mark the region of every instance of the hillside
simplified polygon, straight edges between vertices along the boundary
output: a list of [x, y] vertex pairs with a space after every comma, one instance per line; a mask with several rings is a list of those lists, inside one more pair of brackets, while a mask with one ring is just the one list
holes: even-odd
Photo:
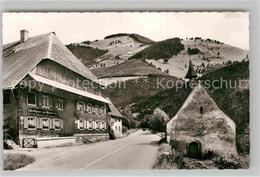
[[99, 78], [120, 77], [139, 76], [158, 75], [168, 75], [167, 73], [163, 72], [148, 64], [140, 60], [129, 60], [127, 61], [113, 66], [96, 68], [91, 70], [95, 76], [96, 75]]
[[66, 46], [77, 58], [81, 60], [84, 65], [87, 66], [92, 65], [96, 63], [95, 60], [96, 58], [101, 56], [108, 52], [108, 50], [104, 50], [96, 48], [91, 47], [89, 46], [77, 44], [68, 44], [70, 45], [66, 45]]
[[178, 53], [184, 49], [184, 47], [179, 38], [171, 38], [173, 39], [169, 39], [157, 42], [150, 45], [150, 46], [143, 50], [137, 53], [130, 57], [130, 59], [156, 59], [154, 60], [161, 59], [167, 59], [175, 55], [180, 54]]
[[[171, 76], [165, 75], [166, 76], [159, 75], [157, 76], [153, 75], [149, 75], [149, 76], [136, 79], [133, 79], [125, 81], [124, 84], [113, 84], [109, 85], [106, 89], [103, 90], [104, 95], [110, 97], [115, 106], [118, 107], [125, 108], [125, 106], [138, 102], [156, 94], [157, 93], [162, 90], [165, 90], [167, 87], [167, 82], [170, 82], [175, 83], [177, 80], [177, 78]], [[158, 81], [161, 81], [162, 86], [157, 85]]]
[[[237, 138], [237, 148], [240, 153], [249, 152], [249, 87], [248, 83], [249, 75], [249, 62], [240, 62], [220, 69], [202, 77], [202, 81], [210, 80], [208, 81], [224, 80], [230, 81], [232, 84], [240, 79], [246, 80], [242, 82], [241, 87], [236, 88], [228, 87], [220, 87], [220, 85], [215, 85], [215, 88], [211, 87], [205, 87], [209, 93], [216, 102], [220, 107], [228, 116], [234, 120], [236, 124]], [[133, 105], [131, 109], [133, 113], [140, 113], [140, 119], [144, 118], [144, 115], [152, 111], [158, 107], [165, 111], [171, 117], [173, 117], [191, 91], [189, 88], [184, 87], [177, 90], [174, 88], [167, 90], [162, 91], [146, 99], [140, 101]], [[219, 81], [214, 83], [220, 83]]]
[[[73, 44], [73, 47], [68, 47], [78, 58], [83, 59], [83, 63], [90, 68], [96, 68], [116, 65], [125, 61], [131, 56], [136, 53], [144, 49], [150, 45], [153, 41], [143, 36], [137, 34], [133, 34], [119, 33], [120, 34], [115, 34], [105, 37], [104, 39], [91, 41], [85, 41], [78, 43]], [[94, 54], [93, 55], [93, 50], [88, 49], [95, 49]]]
[[[191, 59], [194, 65], [197, 72], [201, 74], [205, 74], [227, 65], [227, 63], [231, 63], [235, 61], [241, 61], [244, 59], [248, 60], [247, 56], [249, 51], [232, 46], [215, 40], [209, 39], [193, 38], [188, 39], [181, 41], [185, 49], [183, 50], [177, 55], [170, 57], [166, 63], [163, 58], [154, 60], [152, 57], [145, 60], [158, 68], [164, 70], [168, 69], [170, 75], [178, 77], [183, 78], [187, 72], [189, 59]], [[199, 51], [197, 54], [188, 52], [189, 49], [191, 49]]]
[[[249, 51], [235, 47], [213, 39], [203, 39], [199, 37], [182, 39], [176, 38], [169, 39], [157, 42], [152, 41], [152, 40], [138, 34], [119, 33], [106, 36], [103, 40], [86, 41], [69, 45], [67, 46], [89, 69], [97, 69], [97, 73], [100, 73], [104, 71], [111, 71], [109, 67], [118, 65], [132, 59], [137, 59], [144, 60], [150, 65], [163, 71], [167, 71], [167, 73], [175, 77], [184, 78], [187, 71], [189, 60], [192, 60], [192, 62], [196, 71], [200, 76], [211, 72], [217, 69], [224, 67], [237, 61], [248, 60], [248, 55]], [[120, 66], [114, 69], [119, 69], [122, 67]], [[129, 75], [127, 71], [124, 75]], [[124, 70], [120, 70], [120, 72], [124, 72]], [[118, 75], [118, 70], [116, 75]]]

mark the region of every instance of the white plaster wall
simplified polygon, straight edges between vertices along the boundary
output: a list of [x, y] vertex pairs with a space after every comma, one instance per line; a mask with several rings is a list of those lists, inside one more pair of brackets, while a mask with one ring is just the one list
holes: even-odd
[[113, 130], [116, 137], [117, 138], [122, 136], [122, 120], [119, 118], [111, 118], [111, 129]]

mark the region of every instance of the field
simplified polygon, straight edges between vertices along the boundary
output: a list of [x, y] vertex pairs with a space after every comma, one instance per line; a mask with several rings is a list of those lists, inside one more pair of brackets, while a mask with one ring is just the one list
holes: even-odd
[[167, 73], [163, 72], [148, 64], [140, 60], [130, 60], [113, 66], [107, 67], [103, 67], [90, 70], [99, 78], [114, 77], [119, 77], [126, 76], [124, 77], [131, 76], [139, 76], [158, 75], [168, 75]]

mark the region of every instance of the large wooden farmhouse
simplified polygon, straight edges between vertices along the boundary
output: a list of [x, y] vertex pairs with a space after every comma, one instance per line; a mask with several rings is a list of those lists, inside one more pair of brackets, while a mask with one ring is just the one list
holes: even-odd
[[108, 105], [109, 101], [102, 96], [100, 90], [102, 87], [95, 76], [63, 45], [54, 32], [30, 37], [28, 31], [22, 29], [20, 40], [3, 46], [3, 86], [4, 108], [4, 123], [5, 135], [8, 139], [12, 139], [17, 143], [21, 145], [30, 144], [27, 140], [29, 139], [37, 142], [37, 139], [44, 138], [78, 135], [82, 135], [87, 134], [102, 139], [108, 139], [108, 113], [109, 109]]
[[[236, 126], [234, 121], [226, 115], [213, 99], [200, 82], [198, 81], [196, 85], [191, 92], [174, 117], [167, 122], [167, 128], [166, 132], [167, 136], [167, 141], [170, 142], [175, 149], [184, 153], [192, 157], [198, 158], [208, 154], [216, 153], [221, 155], [226, 154], [230, 154], [237, 155], [236, 142]], [[190, 79], [196, 77], [189, 69], [186, 78]]]

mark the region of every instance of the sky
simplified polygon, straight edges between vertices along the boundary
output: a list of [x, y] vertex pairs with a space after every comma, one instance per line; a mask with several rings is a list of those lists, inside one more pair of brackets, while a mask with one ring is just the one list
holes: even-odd
[[2, 21], [3, 29], [3, 44], [19, 40], [20, 30], [24, 29], [28, 30], [30, 36], [46, 33], [54, 31], [61, 41], [65, 44], [90, 40], [103, 39], [105, 36], [117, 33], [136, 33], [144, 36], [156, 41], [164, 40], [164, 39], [176, 37], [184, 38], [189, 37], [198, 37], [215, 39], [228, 44], [245, 49], [249, 49], [249, 13], [245, 12], [169, 12], [106, 12], [68, 13], [21, 13], [4, 13]]

